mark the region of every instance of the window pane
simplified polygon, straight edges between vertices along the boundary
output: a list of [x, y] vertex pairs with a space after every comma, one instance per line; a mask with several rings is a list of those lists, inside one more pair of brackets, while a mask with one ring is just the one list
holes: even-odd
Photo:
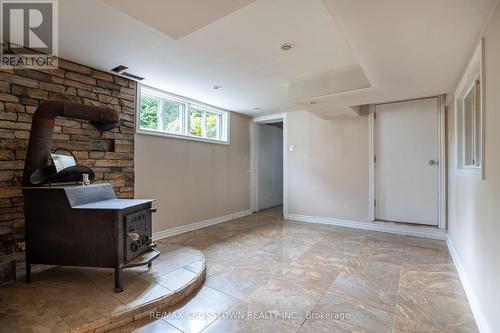
[[476, 79], [475, 88], [475, 98], [474, 96], [475, 102], [475, 131], [475, 143], [474, 152], [475, 166], [481, 166], [481, 153], [480, 153], [482, 149], [481, 145], [482, 141], [481, 115], [481, 100], [480, 81]]
[[215, 138], [213, 139], [219, 138], [218, 131], [220, 119], [220, 116], [216, 114], [210, 113], [207, 112], [206, 117], [206, 136], [209, 138]]
[[141, 94], [140, 111], [140, 128], [149, 129], [158, 129], [158, 118], [159, 98], [155, 96], [146, 94]]
[[191, 107], [190, 114], [190, 134], [193, 135], [201, 137], [203, 136], [203, 132], [202, 128], [203, 124], [203, 111], [193, 107]]
[[182, 116], [182, 112], [183, 104], [167, 100], [162, 100], [162, 116], [161, 114], [162, 121], [162, 130], [170, 132], [175, 132], [179, 133], [181, 130]]
[[474, 92], [473, 88], [469, 93], [464, 100], [464, 165], [469, 166], [474, 165], [474, 121], [475, 113]]

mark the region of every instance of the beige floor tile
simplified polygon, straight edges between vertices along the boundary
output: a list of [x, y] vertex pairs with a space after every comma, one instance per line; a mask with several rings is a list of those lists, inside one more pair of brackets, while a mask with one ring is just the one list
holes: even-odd
[[[207, 263], [207, 282], [197, 295], [181, 304], [172, 314], [160, 320], [143, 319], [113, 332], [198, 332], [204, 329], [208, 332], [358, 332], [477, 332], [475, 324], [452, 260], [443, 241], [324, 225], [282, 220], [281, 207], [158, 241], [158, 247], [162, 254], [149, 271], [145, 266], [124, 271], [125, 292], [114, 294], [113, 271], [108, 269], [54, 268], [35, 274], [32, 285], [23, 285], [22, 292], [15, 290], [21, 285], [17, 284], [0, 288], [0, 327], [2, 332], [37, 331], [57, 331], [100, 316], [107, 309], [117, 312], [127, 308], [127, 304], [153, 300], [162, 293], [171, 291], [190, 278]], [[198, 248], [207, 257], [205, 262], [197, 250], [183, 250], [180, 245]], [[72, 296], [61, 302], [57, 300], [61, 293]]]
[[296, 318], [292, 318], [298, 325], [302, 324], [307, 313], [311, 311], [322, 295], [316, 294], [286, 280], [280, 279], [271, 279], [264, 285], [259, 288], [245, 300], [249, 305], [250, 311], [276, 312], [279, 318], [287, 318], [288, 314], [293, 313]]
[[116, 313], [129, 309], [135, 308], [143, 304], [154, 301], [163, 297], [167, 294], [173, 293], [171, 290], [142, 276], [137, 276], [133, 281], [129, 281], [123, 291], [119, 293], [115, 293], [112, 295], [124, 305], [117, 309]]
[[320, 318], [313, 317], [305, 322], [300, 331], [301, 332], [359, 332], [388, 333], [392, 331], [393, 319], [393, 312], [388, 312], [383, 310], [378, 307], [371, 307], [363, 303], [360, 303], [358, 299], [350, 297], [341, 296], [331, 292], [327, 292], [320, 301], [313, 311], [318, 316], [324, 316]]
[[331, 235], [323, 237], [325, 238], [316, 244], [327, 247], [332, 251], [344, 254], [345, 255], [350, 255], [354, 254], [361, 244], [364, 238], [354, 237], [335, 235]]
[[160, 319], [152, 321], [147, 319], [131, 323], [125, 326], [110, 331], [107, 333], [182, 333], [182, 332], [166, 322], [164, 320]]
[[420, 265], [443, 264], [453, 264], [453, 261], [448, 251], [439, 250], [420, 247], [412, 246], [405, 246], [403, 257], [402, 265], [406, 266], [415, 265]]
[[414, 321], [401, 315], [396, 315], [394, 323], [393, 333], [451, 333], [448, 330], [433, 326], [427, 323]]
[[399, 281], [401, 266], [393, 264], [388, 262], [378, 261], [357, 257], [351, 257], [349, 261], [344, 268], [345, 272], [359, 279], [366, 281], [366, 283], [376, 288], [384, 289], [390, 291], [397, 290], [399, 285]]
[[289, 264], [292, 261], [307, 251], [312, 246], [308, 244], [294, 243], [282, 240], [278, 240], [273, 242], [267, 246], [258, 251], [267, 255], [276, 261]]
[[205, 284], [210, 287], [238, 298], [243, 299], [253, 293], [257, 289], [268, 281], [271, 276], [269, 272], [264, 269], [254, 268], [245, 265], [243, 266], [231, 266], [220, 272], [212, 275], [207, 278]]
[[164, 320], [178, 329], [186, 333], [193, 333], [201, 331], [219, 317], [220, 313], [238, 304], [239, 300], [236, 298], [208, 287], [203, 287], [197, 294], [186, 303], [183, 304], [176, 310], [163, 319]]
[[396, 243], [387, 242], [369, 239], [365, 239], [354, 254], [353, 257], [368, 260], [386, 262], [398, 265], [401, 265], [402, 261], [403, 253], [403, 245]]
[[38, 305], [40, 306], [30, 307], [26, 310], [24, 310], [14, 313], [9, 313], [0, 315], [0, 331], [3, 333], [38, 332], [62, 332], [69, 331], [69, 327], [60, 316], [59, 317], [53, 308], [47, 305]]
[[373, 232], [366, 230], [357, 229], [349, 228], [345, 227], [335, 226], [333, 232], [335, 235], [339, 236], [350, 237], [363, 238], [370, 235]]
[[204, 258], [203, 260], [198, 260], [191, 263], [183, 267], [183, 268], [192, 272], [197, 273], [201, 271], [205, 262]]
[[397, 289], [387, 289], [375, 287], [366, 280], [357, 277], [344, 272], [342, 272], [337, 277], [333, 283], [329, 288], [327, 292], [330, 295], [343, 297], [345, 299], [350, 299], [352, 303], [362, 304], [365, 306], [372, 308], [376, 308], [389, 313], [393, 313], [395, 308], [397, 297]]
[[195, 251], [189, 249], [183, 248], [179, 248], [177, 249], [163, 250], [159, 258], [152, 263], [152, 267], [143, 266], [128, 270], [143, 273], [147, 272], [149, 276], [157, 277], [171, 272], [176, 270], [188, 264], [201, 259], [202, 257], [201, 252]]
[[154, 281], [170, 290], [175, 291], [185, 286], [192, 280], [196, 278], [197, 274], [184, 268], [180, 268], [174, 271], [157, 277], [153, 279]]
[[331, 266], [338, 270], [342, 270], [349, 260], [352, 254], [339, 251], [339, 250], [325, 245], [320, 242], [320, 243], [314, 245], [298, 258], [295, 260], [305, 260], [316, 263], [321, 263], [324, 265]]
[[262, 311], [256, 311], [256, 308], [250, 304], [242, 302], [235, 307], [228, 310], [226, 317], [222, 317], [216, 320], [203, 331], [203, 333], [230, 333], [234, 332], [263, 333], [273, 332], [280, 333], [289, 333], [296, 332], [299, 326], [293, 319], [279, 319], [276, 313], [266, 313]]
[[290, 263], [281, 276], [288, 281], [292, 282], [311, 292], [320, 296], [324, 293], [333, 282], [342, 268], [347, 259], [342, 263], [342, 258], [338, 258], [334, 256], [329, 256], [328, 252], [324, 253], [318, 252], [322, 249], [315, 248], [309, 250], [301, 256]]
[[428, 239], [426, 238], [410, 236], [404, 236], [404, 240], [405, 245], [409, 246], [413, 246], [426, 248], [445, 251], [449, 251], [446, 242], [443, 240]]
[[375, 231], [368, 231], [369, 233], [366, 238], [368, 240], [374, 240], [392, 243], [397, 244], [404, 245], [406, 241], [406, 236], [391, 233], [387, 233]]
[[[6, 313], [14, 314], [22, 311], [30, 307], [36, 307], [46, 305], [47, 302], [41, 296], [40, 290], [43, 290], [43, 284], [39, 281], [33, 281], [30, 285], [20, 281], [0, 287], [0, 318]], [[37, 287], [41, 285], [41, 289]]]
[[111, 294], [103, 291], [83, 277], [79, 278], [74, 278], [70, 283], [66, 282], [52, 283], [41, 290], [40, 294], [43, 298], [65, 322], [71, 329], [78, 328], [92, 322], [109, 318], [111, 314], [123, 309], [123, 304]]
[[459, 277], [453, 265], [451, 264], [436, 264], [432, 265], [403, 266], [401, 271], [400, 282], [400, 288], [411, 291], [421, 293], [433, 293], [457, 299], [466, 300], [466, 296]]
[[400, 331], [407, 326], [418, 326], [418, 323], [424, 323], [426, 326], [449, 332], [477, 332], [477, 328], [468, 303], [464, 300], [460, 300], [431, 293], [417, 293], [404, 290], [399, 291], [395, 314], [398, 319], [398, 326]]

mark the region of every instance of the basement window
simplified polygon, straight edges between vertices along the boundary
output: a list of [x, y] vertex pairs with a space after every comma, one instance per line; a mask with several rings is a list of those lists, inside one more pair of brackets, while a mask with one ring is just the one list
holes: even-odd
[[219, 143], [228, 143], [229, 123], [229, 112], [203, 104], [203, 103], [148, 87], [141, 86], [139, 91], [138, 124], [137, 132], [139, 133], [172, 137]]
[[475, 52], [459, 85], [455, 93], [455, 105], [456, 155], [456, 170], [458, 175], [483, 175], [483, 148], [484, 144], [483, 139], [484, 121], [483, 123], [484, 105], [483, 97], [484, 89], [482, 79], [482, 67], [484, 63], [482, 59], [482, 51], [484, 47], [484, 41], [482, 41]]

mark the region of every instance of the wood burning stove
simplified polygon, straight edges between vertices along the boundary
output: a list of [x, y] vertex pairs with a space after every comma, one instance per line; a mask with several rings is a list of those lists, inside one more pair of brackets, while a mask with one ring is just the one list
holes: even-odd
[[[115, 292], [123, 291], [122, 269], [143, 265], [151, 267], [152, 261], [159, 256], [152, 239], [151, 215], [156, 209], [152, 207], [153, 199], [117, 199], [111, 184], [67, 185], [68, 181], [82, 180], [82, 173], [88, 172], [88, 168], [80, 166], [71, 166], [59, 172], [46, 172], [49, 165], [54, 119], [58, 115], [90, 120], [94, 126], [101, 130], [111, 129], [113, 124], [118, 122], [118, 115], [116, 111], [90, 106], [59, 102], [48, 102], [41, 105], [35, 113], [30, 136], [23, 179], [23, 192], [25, 199], [26, 265], [26, 280], [29, 284], [31, 277], [31, 264], [41, 264], [113, 268], [115, 275]], [[48, 175], [46, 179], [40, 179], [41, 175]]]
[[23, 188], [26, 208], [26, 249], [27, 281], [30, 281], [30, 264], [51, 264], [58, 265], [115, 268], [115, 291], [119, 292], [123, 290], [122, 279], [122, 269], [151, 263], [160, 253], [153, 249], [151, 229], [151, 215], [155, 210], [152, 206], [152, 200], [117, 199], [110, 184], [95, 184], [89, 185], [27, 187]]

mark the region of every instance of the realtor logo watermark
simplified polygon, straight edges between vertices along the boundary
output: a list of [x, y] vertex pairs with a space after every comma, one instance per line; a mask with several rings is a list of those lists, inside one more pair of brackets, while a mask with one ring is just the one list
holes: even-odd
[[1, 0], [0, 5], [1, 11], [0, 15], [2, 22], [0, 25], [0, 36], [2, 44], [0, 51], [1, 60], [0, 67], [2, 69], [18, 68], [23, 69], [52, 69], [57, 68], [58, 42], [58, 5], [57, 0], [51, 0], [13, 1]]

